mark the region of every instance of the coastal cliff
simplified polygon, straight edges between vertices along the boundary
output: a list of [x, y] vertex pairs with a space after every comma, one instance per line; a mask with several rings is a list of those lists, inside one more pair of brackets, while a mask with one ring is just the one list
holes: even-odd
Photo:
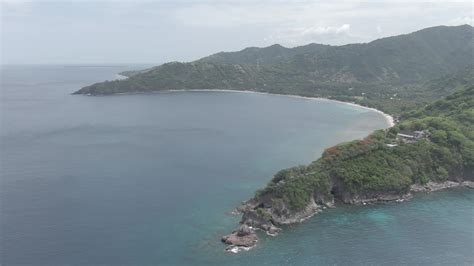
[[[366, 138], [345, 143], [326, 149], [321, 158], [306, 166], [300, 166], [283, 170], [277, 173], [265, 188], [258, 191], [253, 198], [238, 206], [237, 210], [242, 213], [241, 224], [265, 231], [271, 235], [275, 235], [280, 231], [279, 226], [301, 222], [326, 208], [342, 204], [366, 204], [370, 202], [401, 200], [409, 198], [412, 192], [426, 192], [458, 186], [474, 187], [474, 86], [457, 92], [424, 108], [404, 114], [400, 122], [390, 129], [377, 131]], [[232, 246], [239, 246], [235, 243], [229, 241], [225, 242]]]

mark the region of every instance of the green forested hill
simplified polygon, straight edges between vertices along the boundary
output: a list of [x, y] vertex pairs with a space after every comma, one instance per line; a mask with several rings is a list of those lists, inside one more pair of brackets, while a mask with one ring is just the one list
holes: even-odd
[[287, 48], [277, 44], [267, 47], [262, 48], [250, 47], [237, 52], [222, 52], [197, 60], [200, 62], [212, 63], [227, 64], [257, 65], [269, 65], [273, 64], [284, 63], [292, 59], [294, 56], [306, 54], [321, 54], [332, 46], [312, 43], [310, 44], [293, 48]]
[[[474, 86], [459, 91], [420, 109], [405, 114], [399, 124], [387, 130], [379, 130], [364, 139], [343, 143], [327, 149], [318, 160], [307, 166], [301, 166], [283, 170], [276, 174], [266, 187], [258, 192], [253, 200], [254, 208], [248, 210], [267, 222], [280, 220], [305, 210], [313, 198], [317, 204], [326, 204], [334, 198], [346, 202], [358, 202], [366, 200], [395, 199], [408, 193], [412, 184], [424, 184], [429, 181], [440, 182], [448, 180], [457, 181], [474, 180]], [[422, 131], [425, 135], [419, 139], [408, 143], [396, 135], [401, 131], [406, 132]]]
[[[262, 91], [275, 93], [334, 98], [376, 107], [377, 101], [398, 97], [406, 91], [420, 91], [420, 85], [445, 75], [454, 75], [472, 65], [474, 61], [474, 30], [470, 25], [452, 27], [440, 26], [425, 29], [409, 34], [380, 39], [369, 43], [337, 46], [314, 44], [292, 48], [286, 48], [276, 44], [265, 48], [247, 48], [238, 52], [218, 53], [190, 63], [171, 62], [145, 70], [125, 73], [131, 77], [125, 80], [100, 82], [83, 88], [76, 94], [107, 94], [129, 92], [144, 92], [164, 90], [195, 89], [228, 89]], [[399, 112], [404, 108], [398, 107], [386, 111]]]

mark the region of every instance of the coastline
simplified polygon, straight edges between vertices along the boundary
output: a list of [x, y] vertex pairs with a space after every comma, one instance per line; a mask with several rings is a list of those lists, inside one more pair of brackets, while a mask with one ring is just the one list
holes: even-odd
[[[399, 195], [384, 195], [369, 199], [359, 200], [349, 203], [351, 205], [360, 205], [364, 206], [374, 204], [386, 202], [392, 202], [401, 203], [411, 199], [415, 193], [426, 193], [455, 188], [465, 188], [474, 189], [474, 181], [454, 181], [449, 180], [442, 182], [436, 182], [430, 181], [424, 185], [416, 184], [411, 185], [410, 189], [407, 193]], [[327, 208], [337, 208], [336, 204], [330, 207], [316, 205], [313, 200], [313, 203], [316, 207], [299, 219], [283, 224], [299, 224], [304, 222]], [[251, 245], [247, 246], [240, 246], [233, 243], [228, 246], [225, 250], [229, 252], [236, 253], [243, 251], [247, 251], [255, 247], [258, 240]], [[251, 236], [252, 235], [256, 236], [256, 230], [263, 230], [268, 236], [276, 237], [282, 228], [276, 227], [276, 233], [272, 234], [268, 230], [258, 226], [259, 225], [253, 225]], [[248, 201], [241, 204], [241, 206], [245, 206], [243, 210], [238, 211], [239, 214], [246, 214], [245, 205], [252, 204]], [[245, 225], [248, 222], [243, 220], [240, 222]], [[312, 206], [311, 202], [308, 206]]]
[[[393, 116], [373, 107], [369, 107], [350, 102], [320, 97], [303, 96], [290, 94], [281, 94], [275, 93], [254, 91], [248, 90], [240, 90], [218, 89], [188, 89], [176, 90], [172, 89], [170, 90], [165, 90], [145, 92], [128, 92], [116, 93], [110, 94], [110, 96], [117, 95], [123, 95], [146, 94], [164, 93], [171, 92], [224, 92], [245, 93], [249, 93], [269, 95], [280, 96], [295, 98], [310, 100], [329, 101], [336, 102], [367, 110], [379, 113], [384, 117], [388, 125], [387, 128], [391, 128], [396, 124]], [[107, 96], [103, 95], [81, 94], [88, 96]], [[118, 76], [123, 76], [119, 74], [115, 74]], [[129, 78], [124, 76], [122, 77]]]
[[[276, 219], [272, 216], [271, 220], [264, 220], [264, 214], [268, 213], [273, 214], [270, 206], [270, 212], [264, 210], [263, 214], [257, 215], [260, 207], [256, 205], [248, 209], [243, 209], [239, 211], [243, 216], [241, 222], [242, 226], [248, 226], [250, 230], [243, 233], [238, 232], [243, 230], [235, 229], [231, 234], [223, 236], [221, 241], [229, 245], [225, 250], [234, 253], [249, 250], [257, 244], [258, 239], [255, 230], [262, 230], [268, 235], [275, 236], [282, 230], [275, 226], [287, 224], [296, 224], [308, 219], [323, 209], [330, 207], [322, 203], [318, 202], [319, 208], [312, 209], [301, 219], [293, 219], [296, 217], [284, 216], [276, 216]], [[413, 185], [407, 193], [403, 194], [392, 194], [376, 195], [371, 198], [357, 197], [346, 203], [365, 205], [377, 202], [385, 202], [389, 201], [402, 202], [409, 199], [413, 193], [420, 192], [428, 192], [455, 187], [465, 187], [474, 188], [473, 183], [468, 181], [462, 182], [447, 181], [438, 183], [434, 182], [429, 182], [424, 185]], [[248, 90], [210, 89], [186, 89], [182, 90], [168, 90], [145, 92], [117, 93], [121, 94], [163, 93], [182, 92], [221, 92], [250, 93], [263, 94], [296, 98], [310, 100], [315, 100], [334, 101], [354, 107], [376, 112], [382, 115], [387, 123], [387, 128], [394, 126], [395, 122], [392, 116], [378, 109], [357, 104], [353, 102], [349, 102], [327, 98], [274, 93]], [[241, 205], [252, 204], [250, 200]], [[283, 217], [283, 219], [278, 218]]]
[[[221, 89], [217, 90], [211, 89], [201, 89], [197, 90], [173, 90], [157, 91], [160, 92], [216, 92], [214, 91], [223, 92], [249, 93], [269, 95], [280, 96], [310, 100], [327, 101], [337, 102], [340, 103], [356, 107], [367, 110], [376, 112], [382, 115], [385, 119], [389, 126], [387, 128], [394, 127], [395, 123], [394, 117], [378, 109], [361, 105], [351, 102], [347, 102], [343, 101], [320, 97], [301, 96], [297, 95], [287, 94], [280, 94], [265, 92], [250, 91], [242, 90], [229, 90]], [[128, 93], [123, 93], [126, 94]]]
[[119, 74], [115, 74], [116, 79], [114, 80], [122, 80], [130, 78], [129, 77]]

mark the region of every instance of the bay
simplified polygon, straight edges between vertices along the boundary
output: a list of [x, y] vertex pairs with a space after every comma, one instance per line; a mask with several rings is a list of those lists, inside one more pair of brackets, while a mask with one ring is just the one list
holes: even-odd
[[34, 66], [1, 66], [1, 191], [1, 264], [61, 264], [84, 265], [98, 264], [171, 265], [230, 265], [399, 264], [473, 264], [473, 193], [468, 190], [454, 190], [417, 196], [409, 202], [373, 205], [362, 207], [344, 206], [319, 214], [301, 225], [288, 227], [276, 238], [262, 237], [256, 248], [236, 255], [224, 252], [225, 246], [219, 242], [220, 237], [235, 228], [240, 217], [228, 214], [239, 202], [252, 196], [256, 189], [264, 186], [275, 172], [283, 168], [307, 163], [319, 157], [324, 149], [339, 142], [363, 137], [375, 129], [387, 127], [387, 122], [380, 113], [336, 102], [295, 98], [283, 96], [230, 92], [174, 92], [96, 97], [70, 95], [74, 90], [97, 81], [115, 79], [120, 71], [140, 68], [146, 66], [68, 66], [38, 65]]

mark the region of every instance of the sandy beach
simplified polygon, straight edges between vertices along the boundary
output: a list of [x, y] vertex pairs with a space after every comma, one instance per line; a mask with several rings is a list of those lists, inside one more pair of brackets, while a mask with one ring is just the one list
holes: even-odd
[[115, 75], [116, 79], [114, 80], [123, 80], [128, 78], [128, 77], [123, 75], [117, 74]]
[[214, 91], [223, 92], [249, 93], [263, 94], [279, 96], [311, 100], [326, 101], [330, 101], [337, 102], [368, 110], [376, 112], [382, 114], [386, 120], [389, 125], [388, 129], [389, 128], [394, 126], [395, 122], [394, 118], [390, 115], [379, 110], [378, 109], [360, 105], [355, 103], [325, 98], [317, 97], [312, 97], [295, 95], [287, 94], [279, 94], [264, 92], [249, 91], [241, 90], [224, 90], [204, 89], [197, 90], [173, 90], [159, 91], [162, 92], [181, 92], [185, 91], [192, 92], [216, 92]]

